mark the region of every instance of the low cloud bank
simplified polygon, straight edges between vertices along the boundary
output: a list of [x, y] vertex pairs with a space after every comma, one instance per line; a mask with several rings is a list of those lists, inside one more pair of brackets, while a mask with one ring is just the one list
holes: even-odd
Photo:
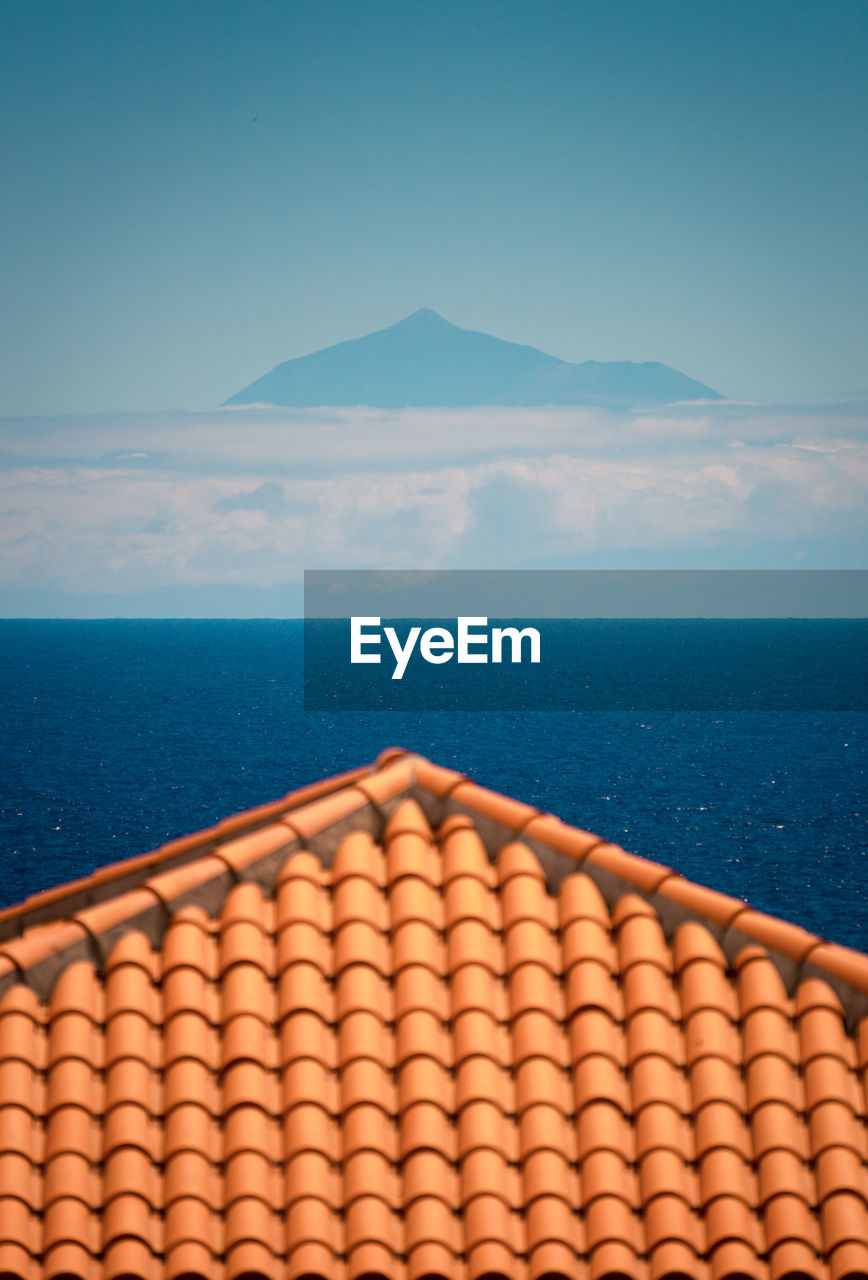
[[[598, 410], [304, 411], [237, 409], [198, 414], [129, 415], [0, 421], [0, 609], [7, 615], [25, 612], [28, 593], [40, 602], [33, 612], [70, 612], [69, 601], [117, 599], [119, 613], [136, 597], [176, 591], [196, 614], [196, 592], [212, 613], [223, 612], [280, 612], [280, 584], [297, 584], [304, 567], [860, 567], [865, 564], [868, 412], [858, 406], [837, 411], [723, 404], [671, 406], [663, 412], [617, 414]], [[297, 609], [297, 590], [288, 591], [287, 612]]]

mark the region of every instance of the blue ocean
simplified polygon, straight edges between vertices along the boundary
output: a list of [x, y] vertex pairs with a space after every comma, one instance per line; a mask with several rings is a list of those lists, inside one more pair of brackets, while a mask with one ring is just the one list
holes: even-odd
[[[305, 712], [303, 694], [303, 623], [296, 621], [109, 621], [8, 621], [0, 623], [0, 690], [3, 778], [0, 787], [0, 900], [2, 906], [284, 794], [294, 787], [372, 760], [386, 746], [401, 745], [679, 871], [841, 943], [868, 950], [868, 860], [865, 819], [865, 711], [555, 711]], [[837, 637], [818, 623], [812, 638], [834, 665]]]

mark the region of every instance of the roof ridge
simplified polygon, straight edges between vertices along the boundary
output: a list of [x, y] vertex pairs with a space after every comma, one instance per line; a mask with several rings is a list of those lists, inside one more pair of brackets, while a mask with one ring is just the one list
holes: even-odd
[[280, 799], [225, 817], [212, 826], [169, 841], [150, 851], [101, 866], [88, 875], [62, 885], [30, 895], [21, 902], [0, 910], [0, 943], [20, 934], [19, 920], [41, 923], [63, 918], [62, 909], [68, 899], [87, 895], [88, 905], [104, 901], [123, 880], [136, 887], [152, 868], [183, 865], [205, 852], [239, 834], [254, 831], [268, 824], [280, 815], [342, 788], [367, 775], [376, 766], [363, 766], [293, 790]]
[[[440, 782], [449, 774], [451, 779], [442, 794], [452, 812], [464, 808], [483, 813], [489, 824], [488, 835], [479, 830], [491, 858], [503, 844], [518, 837], [533, 849], [545, 870], [550, 890], [577, 866], [596, 882], [610, 908], [624, 892], [637, 892], [655, 908], [668, 942], [680, 924], [691, 919], [704, 925], [720, 943], [731, 966], [746, 946], [763, 945], [790, 994], [803, 979], [818, 976], [834, 987], [851, 1025], [868, 1014], [868, 954], [828, 940], [782, 918], [754, 909], [749, 903], [688, 879], [678, 871], [566, 824], [527, 805], [492, 792], [451, 771], [443, 770], [420, 757], [419, 783]], [[520, 817], [518, 825], [510, 829], [503, 820]], [[498, 827], [509, 834], [506, 839], [494, 833]], [[551, 859], [553, 849], [567, 858]], [[492, 838], [501, 840], [500, 846], [491, 847]]]
[[491, 861], [509, 844], [520, 842], [531, 850], [544, 871], [549, 893], [556, 892], [565, 877], [580, 869], [595, 882], [610, 908], [626, 893], [638, 894], [653, 907], [668, 941], [684, 921], [698, 921], [716, 938], [731, 966], [747, 946], [764, 947], [790, 993], [806, 977], [820, 977], [834, 988], [851, 1023], [868, 1014], [868, 957], [687, 878], [671, 868], [630, 852], [530, 806], [477, 785], [464, 775], [399, 748], [389, 748], [374, 763], [295, 790], [282, 799], [238, 814], [191, 836], [165, 844], [153, 852], [115, 864], [0, 913], [0, 994], [21, 981], [48, 993], [61, 970], [75, 959], [89, 959], [101, 967], [113, 943], [124, 933], [139, 928], [158, 945], [170, 918], [185, 905], [198, 904], [215, 917], [232, 885], [250, 880], [272, 893], [280, 868], [293, 853], [308, 849], [328, 868], [347, 830], [364, 828], [379, 841], [392, 812], [406, 799], [416, 800], [433, 830], [454, 814], [471, 818]]

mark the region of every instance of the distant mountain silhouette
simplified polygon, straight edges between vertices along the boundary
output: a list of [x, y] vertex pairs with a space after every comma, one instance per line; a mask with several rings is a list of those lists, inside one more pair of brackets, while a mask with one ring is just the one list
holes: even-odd
[[465, 407], [470, 406], [608, 405], [618, 407], [686, 400], [723, 398], [709, 387], [661, 363], [605, 362], [588, 361], [578, 364], [563, 361], [531, 347], [503, 341], [486, 334], [456, 327], [431, 310], [421, 309], [391, 327], [280, 364], [226, 401], [227, 405], [262, 403], [296, 407], [363, 405], [386, 408], [421, 406]]

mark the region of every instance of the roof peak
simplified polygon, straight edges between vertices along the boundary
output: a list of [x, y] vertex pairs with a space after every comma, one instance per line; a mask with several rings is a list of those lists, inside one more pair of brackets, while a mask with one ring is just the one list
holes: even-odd
[[831, 984], [853, 1017], [868, 1013], [868, 956], [827, 942], [788, 922], [754, 911], [747, 903], [689, 881], [670, 868], [634, 854], [511, 798], [489, 791], [456, 772], [433, 764], [421, 756], [393, 748], [382, 753], [375, 764], [336, 775], [142, 856], [103, 868], [85, 879], [36, 896], [0, 914], [0, 993], [22, 980], [44, 995], [68, 962], [85, 957], [102, 965], [115, 941], [133, 928], [143, 931], [158, 948], [168, 921], [184, 908], [198, 905], [213, 919], [219, 916], [228, 893], [239, 882], [256, 883], [271, 898], [287, 861], [304, 852], [329, 873], [344, 840], [355, 831], [379, 845], [408, 832], [446, 840], [454, 829], [470, 829], [490, 866], [509, 848], [514, 861], [531, 858], [552, 897], [580, 870], [596, 884], [610, 911], [628, 894], [646, 901], [645, 914], [660, 921], [668, 941], [685, 921], [699, 922], [717, 941], [731, 966], [746, 947], [759, 944], [775, 963], [789, 991], [806, 977], [820, 977]]

